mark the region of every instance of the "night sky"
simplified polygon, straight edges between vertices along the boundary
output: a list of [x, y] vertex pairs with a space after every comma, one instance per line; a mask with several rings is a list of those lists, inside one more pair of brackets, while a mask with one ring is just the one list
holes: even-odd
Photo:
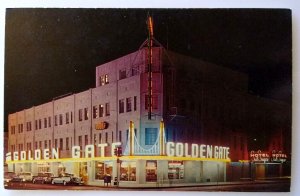
[[246, 9], [158, 9], [154, 10], [148, 9], [6, 9], [5, 49], [4, 128], [6, 132], [8, 114], [50, 101], [55, 97], [71, 92], [75, 93], [95, 87], [95, 67], [137, 50], [147, 36], [147, 29], [146, 22], [148, 11], [154, 18], [154, 35], [157, 40], [170, 50], [243, 72], [249, 74], [249, 90], [258, 95], [291, 103], [291, 77], [292, 61], [291, 18], [290, 11], [276, 9], [270, 10], [260, 9], [256, 10]]

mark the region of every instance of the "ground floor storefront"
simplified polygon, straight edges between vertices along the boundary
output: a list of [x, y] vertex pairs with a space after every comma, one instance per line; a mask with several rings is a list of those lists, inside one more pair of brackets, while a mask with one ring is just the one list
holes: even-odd
[[171, 158], [164, 156], [125, 156], [118, 159], [115, 157], [91, 158], [67, 159], [60, 159], [44, 161], [32, 161], [14, 162], [8, 163], [8, 170], [18, 173], [23, 172], [31, 172], [35, 177], [38, 173], [51, 172], [56, 176], [61, 176], [67, 173], [81, 177], [86, 185], [103, 186], [107, 175], [111, 180], [108, 185], [124, 187], [133, 187], [142, 185], [155, 187], [159, 184], [198, 183], [211, 182], [222, 182], [226, 181], [226, 161], [216, 160], [206, 160], [187, 158]]
[[275, 178], [280, 178], [284, 177], [291, 176], [291, 162], [289, 161], [280, 163], [268, 162], [251, 162], [247, 161], [249, 162], [231, 162], [227, 164], [227, 176], [226, 181], [236, 181], [253, 180], [257, 180]]

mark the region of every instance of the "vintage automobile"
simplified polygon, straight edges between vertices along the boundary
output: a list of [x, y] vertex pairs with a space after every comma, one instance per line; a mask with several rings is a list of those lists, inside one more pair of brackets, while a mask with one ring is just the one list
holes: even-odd
[[20, 177], [16, 175], [17, 176], [15, 176], [7, 183], [7, 187], [22, 186], [24, 186], [25, 183], [23, 182], [25, 182], [23, 178], [20, 178]]
[[46, 173], [38, 173], [38, 175], [33, 177], [33, 178], [32, 182], [35, 183], [43, 183], [41, 184], [47, 183], [51, 183], [53, 178], [54, 178], [54, 177], [53, 173], [49, 172], [44, 172]]
[[33, 178], [33, 177], [32, 173], [28, 172], [22, 172], [18, 174], [18, 177], [22, 179], [22, 181], [27, 181], [31, 182]]
[[15, 172], [4, 172], [4, 187], [8, 186], [9, 182], [15, 177], [16, 177], [16, 176]]
[[53, 178], [51, 183], [54, 184], [72, 185], [82, 185], [83, 183], [82, 179], [81, 177], [77, 177], [72, 174], [64, 173], [66, 174], [64, 174], [60, 177], [55, 177]]

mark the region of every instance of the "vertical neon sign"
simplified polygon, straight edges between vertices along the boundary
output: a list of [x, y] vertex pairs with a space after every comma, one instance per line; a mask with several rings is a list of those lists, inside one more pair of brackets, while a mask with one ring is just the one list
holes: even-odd
[[148, 17], [147, 25], [148, 27], [148, 117], [149, 121], [151, 119], [152, 107], [153, 103], [152, 105], [152, 55], [153, 37], [153, 24], [152, 19], [149, 15]]

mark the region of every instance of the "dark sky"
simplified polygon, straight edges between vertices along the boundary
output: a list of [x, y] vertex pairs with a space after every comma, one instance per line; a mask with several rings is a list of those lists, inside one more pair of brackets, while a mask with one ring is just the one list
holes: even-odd
[[291, 49], [292, 45], [291, 34], [291, 14], [289, 10], [277, 9], [181, 9], [160, 9], [156, 10], [142, 9], [14, 9], [6, 9], [5, 52], [5, 63], [4, 114], [5, 130], [7, 130], [7, 118], [8, 114], [50, 101], [55, 97], [71, 92], [78, 92], [95, 87], [95, 67], [99, 65], [137, 50], [147, 36], [146, 20], [148, 11], [154, 18], [154, 37], [166, 47], [173, 51], [198, 58], [247, 73], [249, 77], [249, 90], [258, 95], [291, 103]]

